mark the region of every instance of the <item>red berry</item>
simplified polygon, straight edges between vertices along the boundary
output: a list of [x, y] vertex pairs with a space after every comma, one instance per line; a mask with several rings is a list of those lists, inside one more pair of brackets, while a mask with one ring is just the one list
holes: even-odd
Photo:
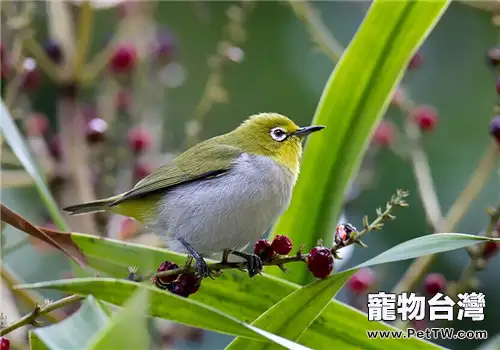
[[350, 240], [352, 233], [358, 232], [357, 231], [357, 230], [354, 226], [349, 223], [344, 223], [346, 224], [341, 224], [337, 226], [335, 231], [334, 238], [335, 244], [338, 246], [345, 246]]
[[498, 243], [494, 242], [487, 242], [484, 247], [483, 257], [487, 259], [492, 257], [498, 253], [499, 247]]
[[28, 117], [26, 121], [26, 131], [28, 135], [33, 136], [40, 136], [44, 134], [48, 129], [49, 126], [49, 122], [47, 118], [44, 114], [40, 113], [34, 113]]
[[383, 120], [382, 120], [375, 131], [373, 135], [373, 140], [377, 145], [386, 147], [392, 144], [394, 140], [394, 133], [395, 135], [394, 126], [390, 122]]
[[288, 237], [284, 235], [276, 235], [271, 244], [271, 248], [278, 254], [282, 255], [286, 255], [292, 250], [293, 246], [292, 242], [289, 237]]
[[315, 277], [320, 278], [326, 278], [332, 272], [334, 265], [334, 260], [330, 249], [320, 246], [312, 248], [308, 256], [308, 269]]
[[264, 239], [260, 239], [255, 243], [253, 251], [255, 252], [253, 253], [257, 255], [263, 260], [264, 260], [272, 258], [275, 254], [275, 252], [271, 246], [271, 244], [268, 240]]
[[35, 69], [28, 71], [25, 72], [22, 79], [21, 86], [23, 89], [32, 91], [36, 89], [39, 86], [41, 78], [41, 75], [39, 70], [35, 68]]
[[0, 339], [0, 350], [9, 350], [10, 348], [10, 340], [4, 337], [3, 337], [1, 338]]
[[201, 285], [201, 278], [193, 273], [183, 273], [176, 282], [168, 285], [168, 289], [171, 293], [176, 294], [183, 297], [187, 297], [192, 294], [196, 293], [199, 289]]
[[446, 279], [445, 278], [442, 274], [436, 273], [430, 273], [432, 274], [428, 274], [424, 281], [424, 288], [427, 293], [431, 295], [434, 295], [440, 292], [444, 289], [446, 283]]
[[116, 109], [121, 110], [127, 110], [130, 108], [132, 100], [132, 95], [130, 91], [124, 90], [122, 90], [117, 93], [115, 101], [115, 105]]
[[488, 50], [487, 55], [488, 60], [490, 65], [493, 67], [497, 67], [500, 63], [500, 47], [495, 47]]
[[122, 44], [117, 47], [112, 55], [109, 65], [110, 70], [115, 74], [126, 73], [130, 72], [134, 67], [136, 63], [137, 59], [137, 51], [134, 45], [126, 44]]
[[431, 106], [427, 106], [423, 105], [415, 108], [413, 112], [414, 120], [419, 127], [423, 131], [430, 131], [434, 129], [438, 121], [438, 114], [435, 108]]
[[128, 137], [129, 145], [133, 152], [142, 152], [146, 150], [151, 146], [152, 140], [150, 133], [146, 130], [138, 127], [129, 130]]
[[[178, 275], [173, 275], [171, 276], [154, 277], [153, 279], [153, 283], [159, 288], [164, 290], [168, 288], [168, 285], [172, 283], [177, 279]], [[157, 272], [161, 272], [165, 271], [172, 270], [179, 268], [180, 267], [176, 264], [172, 262], [169, 261], [165, 261], [158, 267]]]
[[420, 67], [422, 65], [423, 61], [423, 56], [418, 52], [414, 54], [414, 55], [411, 59], [408, 65], [408, 69], [416, 69]]
[[359, 295], [364, 293], [375, 283], [376, 277], [374, 270], [370, 268], [362, 268], [353, 275], [349, 280], [347, 284], [348, 288], [355, 294]]
[[107, 128], [107, 122], [100, 118], [95, 118], [91, 120], [90, 120], [87, 125], [87, 140], [90, 144], [91, 143], [99, 142], [104, 140]]
[[[494, 117], [490, 124], [489, 130], [490, 134], [494, 137], [496, 141], [500, 144], [500, 115], [498, 115]], [[499, 226], [500, 228], [500, 223]]]
[[136, 179], [141, 179], [149, 175], [152, 171], [151, 167], [149, 165], [142, 163], [136, 163], [134, 167], [134, 175]]

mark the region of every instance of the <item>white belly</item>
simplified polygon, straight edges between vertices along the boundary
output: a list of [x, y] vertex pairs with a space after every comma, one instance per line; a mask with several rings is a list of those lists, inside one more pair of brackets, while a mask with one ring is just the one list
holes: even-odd
[[225, 249], [242, 249], [250, 243], [254, 243], [266, 230], [272, 226], [287, 207], [291, 197], [292, 189], [296, 179], [289, 170], [262, 156], [243, 154], [236, 162], [235, 166], [227, 173], [219, 177], [184, 185], [168, 191], [161, 205], [160, 214], [156, 221], [147, 226], [159, 234], [165, 236], [168, 248], [180, 252], [187, 252], [177, 239], [182, 237], [199, 253], [208, 257]]

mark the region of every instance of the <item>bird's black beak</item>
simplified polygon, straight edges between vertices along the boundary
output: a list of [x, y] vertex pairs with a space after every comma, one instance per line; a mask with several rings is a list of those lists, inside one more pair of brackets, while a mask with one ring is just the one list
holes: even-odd
[[292, 134], [299, 137], [305, 137], [310, 134], [321, 130], [325, 128], [325, 126], [318, 125], [316, 126], [312, 126], [302, 127], [300, 128], [295, 132]]

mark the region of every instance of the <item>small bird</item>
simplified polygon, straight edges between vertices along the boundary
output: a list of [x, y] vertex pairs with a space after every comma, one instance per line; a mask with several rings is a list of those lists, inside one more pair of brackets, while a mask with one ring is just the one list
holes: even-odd
[[230, 254], [246, 259], [250, 278], [262, 271], [262, 262], [257, 255], [242, 252], [250, 243], [256, 241], [273, 225], [288, 206], [299, 173], [303, 139], [311, 133], [322, 130], [324, 126], [299, 127], [287, 117], [274, 113], [262, 113], [251, 116], [231, 132], [205, 140], [182, 153], [169, 163], [159, 168], [141, 180], [130, 190], [112, 197], [67, 207], [63, 209], [73, 215], [103, 211], [107, 211], [134, 218], [162, 237], [169, 249], [182, 253], [189, 253], [196, 261], [197, 272], [203, 277], [211, 276], [204, 258], [223, 253], [223, 263]]

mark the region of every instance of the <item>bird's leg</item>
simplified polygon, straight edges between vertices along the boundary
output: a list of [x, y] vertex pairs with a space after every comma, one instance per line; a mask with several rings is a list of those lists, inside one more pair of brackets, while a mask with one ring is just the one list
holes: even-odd
[[196, 261], [196, 266], [198, 274], [203, 278], [206, 277], [210, 277], [210, 271], [207, 264], [204, 259], [200, 255], [200, 254], [195, 251], [183, 238], [179, 238], [179, 240], [189, 253]]
[[226, 262], [227, 264], [227, 259], [230, 254], [244, 258], [247, 262], [247, 270], [250, 278], [251, 278], [258, 274], [262, 271], [263, 266], [262, 261], [258, 255], [246, 253], [230, 249], [225, 249], [223, 257], [223, 263]]

